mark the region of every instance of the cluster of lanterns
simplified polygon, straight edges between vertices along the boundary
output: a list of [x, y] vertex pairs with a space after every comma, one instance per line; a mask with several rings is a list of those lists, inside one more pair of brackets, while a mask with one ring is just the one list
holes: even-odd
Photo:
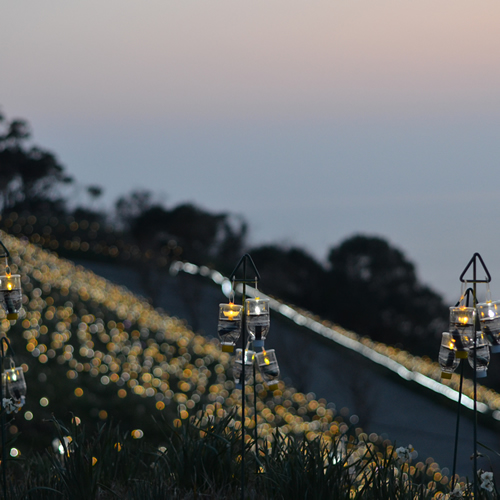
[[[450, 313], [449, 332], [443, 332], [439, 356], [439, 362], [442, 372], [442, 378], [449, 380], [460, 363], [460, 359], [468, 358], [469, 364], [475, 371], [478, 378], [486, 377], [491, 353], [500, 352], [500, 301], [490, 301], [479, 303], [475, 307], [463, 306], [450, 307]], [[481, 330], [476, 332], [476, 320], [478, 316]]]
[[[12, 357], [10, 359], [10, 367], [2, 372], [2, 398], [1, 405], [6, 413], [18, 412], [25, 402], [26, 388], [26, 384], [22, 367], [16, 367]], [[8, 320], [17, 320], [19, 311], [22, 305], [21, 279], [19, 274], [12, 274], [8, 262], [9, 253], [1, 241], [0, 244], [4, 248], [5, 268], [4, 274], [0, 276], [0, 303], [4, 309]], [[0, 339], [1, 346], [2, 368], [5, 356], [4, 343], [11, 347], [6, 337]]]
[[[233, 365], [233, 375], [237, 388], [242, 388], [250, 379], [253, 372], [252, 368], [255, 363], [265, 383], [270, 390], [275, 390], [278, 386], [280, 372], [274, 349], [265, 350], [265, 343], [270, 327], [269, 299], [257, 297], [244, 300], [244, 305], [238, 305], [232, 302], [220, 304], [219, 311], [218, 332], [224, 352], [234, 352], [235, 346], [242, 333], [246, 334], [247, 344], [245, 349], [236, 349]], [[254, 349], [261, 349], [259, 353], [250, 348], [251, 344]]]

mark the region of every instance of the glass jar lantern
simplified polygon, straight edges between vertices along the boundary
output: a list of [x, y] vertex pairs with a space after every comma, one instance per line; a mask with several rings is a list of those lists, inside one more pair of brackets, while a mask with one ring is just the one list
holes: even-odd
[[476, 338], [475, 349], [473, 345], [468, 352], [468, 361], [470, 366], [474, 369], [474, 351], [475, 351], [476, 361], [475, 359], [476, 369], [476, 376], [479, 378], [483, 378], [487, 376], [487, 371], [490, 359], [490, 347], [487, 339], [482, 331], [478, 331], [480, 332], [476, 332]]
[[7, 314], [7, 319], [12, 320], [16, 320], [18, 317], [18, 313], [22, 305], [21, 279], [19, 274], [7, 274], [0, 277], [0, 302]]
[[483, 303], [478, 303], [477, 308], [481, 329], [485, 336], [491, 344], [491, 352], [496, 353], [500, 352], [500, 301], [490, 301]]
[[242, 316], [242, 306], [231, 303], [225, 303], [219, 305], [218, 333], [221, 340], [222, 348], [222, 352], [233, 352], [236, 341], [238, 340], [241, 334]]
[[256, 354], [256, 359], [258, 367], [264, 381], [270, 390], [274, 390], [278, 389], [278, 385], [280, 372], [274, 348], [268, 350], [264, 350]]
[[442, 371], [440, 376], [444, 379], [451, 379], [452, 374], [454, 373], [460, 362], [456, 355], [457, 349], [452, 335], [448, 332], [443, 332], [442, 337], [438, 360]]
[[249, 341], [253, 342], [255, 347], [263, 347], [266, 338], [270, 328], [269, 299], [253, 298], [255, 299], [246, 299], [245, 304], [246, 315], [247, 321], [246, 326], [248, 331]]
[[243, 358], [242, 349], [238, 348], [236, 351], [233, 364], [233, 377], [235, 381], [236, 388], [241, 389], [245, 383], [249, 382], [252, 376], [252, 367], [255, 354], [254, 350], [245, 350], [245, 381], [242, 380], [243, 364]]
[[17, 403], [21, 403], [24, 404], [26, 392], [27, 388], [24, 376], [24, 372], [22, 367], [17, 367], [13, 366], [9, 369], [5, 370], [4, 374], [5, 386], [4, 384], [5, 390], [4, 398], [8, 395]]
[[475, 333], [475, 325], [476, 309], [473, 307], [458, 306], [460, 307], [450, 307], [450, 321], [449, 332], [453, 337], [457, 350], [456, 354], [458, 359], [465, 359], [467, 356], [467, 352], [472, 345], [473, 340]]

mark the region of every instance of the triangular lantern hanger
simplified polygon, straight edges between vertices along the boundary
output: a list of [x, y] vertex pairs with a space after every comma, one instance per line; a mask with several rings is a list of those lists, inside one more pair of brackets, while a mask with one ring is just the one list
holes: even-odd
[[9, 252], [1, 240], [0, 241], [0, 245], [3, 249], [5, 253], [1, 254], [0, 257], [0, 258], [4, 257], [9, 258], [10, 256]]
[[[460, 281], [470, 283], [489, 283], [491, 280], [491, 276], [480, 254], [476, 252], [471, 259], [460, 276]], [[477, 263], [478, 259], [485, 273], [485, 279], [477, 279]], [[473, 279], [465, 279], [464, 277], [467, 272], [472, 265], [473, 271]]]
[[[260, 281], [260, 276], [252, 259], [249, 254], [245, 254], [240, 260], [233, 271], [230, 276], [230, 280], [233, 281], [243, 283], [254, 283]], [[247, 275], [249, 265], [253, 272], [252, 277], [248, 278]], [[242, 278], [238, 278], [237, 274], [241, 267], [243, 276]]]

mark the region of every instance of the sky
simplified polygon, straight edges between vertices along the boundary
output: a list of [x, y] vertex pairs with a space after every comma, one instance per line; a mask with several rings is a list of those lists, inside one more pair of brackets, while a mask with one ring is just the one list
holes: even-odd
[[[500, 237], [496, 219], [499, 195], [500, 119], [500, 2], [493, 0], [148, 0], [87, 0], [83, 2], [21, 0], [4, 2], [0, 19], [0, 106], [7, 118], [25, 118], [31, 123], [34, 143], [54, 153], [80, 186], [99, 185], [105, 189], [100, 205], [109, 209], [117, 198], [138, 189], [150, 190], [169, 207], [189, 201], [211, 212], [227, 212], [242, 216], [250, 223], [250, 244], [275, 243], [301, 247], [325, 262], [330, 248], [356, 233], [384, 237], [415, 263], [420, 280], [440, 293], [453, 305], [460, 296], [459, 276], [474, 253], [480, 252], [492, 275], [491, 294], [500, 293]], [[75, 190], [75, 199], [85, 202], [83, 189]]]

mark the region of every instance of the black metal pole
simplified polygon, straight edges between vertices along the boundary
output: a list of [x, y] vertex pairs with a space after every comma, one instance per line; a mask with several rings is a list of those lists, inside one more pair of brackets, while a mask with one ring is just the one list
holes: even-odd
[[6, 473], [7, 461], [6, 438], [6, 409], [4, 403], [4, 399], [3, 388], [3, 383], [4, 363], [5, 353], [4, 346], [5, 336], [0, 339], [1, 348], [0, 365], [0, 373], [2, 377], [2, 380], [0, 380], [0, 400], [2, 408], [0, 419], [1, 430], [2, 448], [2, 485], [4, 500], [8, 500], [7, 491], [7, 482]]
[[[4, 342], [10, 348], [10, 344], [7, 338], [4, 336], [0, 338], [0, 376], [2, 377], [0, 381], [0, 400], [1, 408], [0, 423], [1, 429], [2, 451], [2, 485], [4, 500], [8, 500], [7, 491], [7, 480], [6, 476], [7, 458], [6, 441], [7, 443], [6, 434], [6, 409], [3, 401], [7, 394], [3, 395], [3, 381], [5, 352]], [[0, 256], [1, 257], [6, 259], [6, 268], [9, 273], [8, 260], [11, 254], [0, 239], [0, 245], [3, 249], [5, 253]]]
[[[246, 363], [246, 310], [245, 306], [246, 290], [246, 283], [243, 281], [243, 287], [242, 302], [243, 306], [242, 329], [242, 362], [241, 385], [242, 387], [241, 392], [242, 401], [241, 406], [242, 410], [241, 421], [242, 443], [241, 468], [241, 499], [244, 500], [245, 496], [245, 401], [246, 397], [245, 390], [246, 386], [245, 383], [246, 377], [245, 373]], [[244, 260], [244, 275], [246, 278], [246, 264]]]
[[256, 377], [256, 360], [254, 360], [253, 365], [253, 382], [254, 404], [254, 445], [256, 474], [259, 470], [258, 461], [258, 441], [257, 418], [257, 400]]
[[[473, 459], [473, 465], [474, 469], [473, 473], [474, 483], [474, 498], [477, 498], [477, 370], [477, 346], [476, 321], [474, 323], [473, 350], [474, 348], [473, 357], [473, 366], [474, 404], [473, 438], [474, 442], [473, 451], [474, 454]], [[473, 267], [473, 304], [475, 308], [477, 303], [476, 296], [476, 281], [477, 277], [476, 272], [476, 260], [474, 260]]]
[[463, 383], [463, 378], [464, 364], [462, 361], [460, 364], [460, 376], [459, 393], [458, 400], [457, 415], [455, 437], [455, 441], [453, 462], [452, 479], [451, 490], [453, 491], [455, 484], [456, 466], [457, 460], [458, 442], [460, 422], [461, 408], [461, 402]]

